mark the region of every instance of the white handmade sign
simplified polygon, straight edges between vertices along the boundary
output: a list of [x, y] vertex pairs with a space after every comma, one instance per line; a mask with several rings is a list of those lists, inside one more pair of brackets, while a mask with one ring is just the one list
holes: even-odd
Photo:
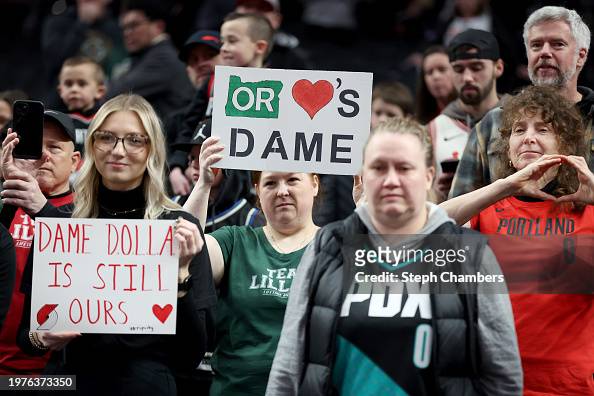
[[74, 331], [86, 333], [175, 334], [177, 310], [178, 247], [173, 237], [174, 220], [61, 219], [55, 218], [37, 218], [35, 224], [34, 256], [31, 309], [31, 331]]
[[217, 165], [224, 168], [351, 175], [359, 172], [362, 162], [362, 149], [370, 131], [372, 73], [244, 68], [217, 66], [215, 74], [212, 136], [219, 136], [225, 148], [224, 157]]

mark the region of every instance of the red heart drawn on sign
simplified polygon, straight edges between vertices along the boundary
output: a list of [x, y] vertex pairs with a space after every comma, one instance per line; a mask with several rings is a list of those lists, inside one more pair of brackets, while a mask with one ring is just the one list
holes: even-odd
[[172, 305], [170, 304], [165, 305], [162, 309], [158, 304], [154, 304], [152, 308], [153, 315], [154, 314], [157, 318], [157, 319], [163, 323], [166, 321], [173, 309]]
[[327, 105], [332, 99], [334, 90], [332, 84], [325, 80], [320, 80], [313, 84], [308, 80], [302, 79], [295, 83], [292, 89], [292, 95], [296, 103], [305, 110], [312, 120], [317, 112]]

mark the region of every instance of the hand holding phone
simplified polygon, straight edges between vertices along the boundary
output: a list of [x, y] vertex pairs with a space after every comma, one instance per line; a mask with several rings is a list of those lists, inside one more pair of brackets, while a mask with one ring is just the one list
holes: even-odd
[[21, 178], [21, 174], [24, 172], [34, 176], [43, 161], [43, 157], [37, 160], [31, 159], [16, 159], [13, 154], [14, 150], [17, 145], [17, 134], [10, 128], [8, 128], [8, 133], [2, 143], [2, 149], [0, 152], [0, 167], [3, 179]]
[[14, 148], [13, 155], [16, 158], [29, 159], [41, 159], [43, 138], [43, 128], [44, 106], [40, 101], [19, 100], [14, 102], [13, 107], [13, 115], [12, 130], [18, 134], [19, 142]]

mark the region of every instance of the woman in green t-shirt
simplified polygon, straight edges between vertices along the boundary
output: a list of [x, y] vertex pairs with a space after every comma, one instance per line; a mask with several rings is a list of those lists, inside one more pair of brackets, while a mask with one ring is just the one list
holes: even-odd
[[[297, 267], [305, 249], [319, 228], [313, 223], [312, 214], [314, 199], [318, 195], [319, 181], [316, 175], [299, 173], [255, 172], [253, 178], [259, 203], [267, 222], [267, 226], [255, 228], [244, 226], [223, 227], [206, 236], [206, 240], [215, 282], [221, 291], [217, 308], [217, 345], [212, 361], [215, 377], [210, 391], [210, 395], [264, 395], [269, 373], [281, 330], [290, 287]], [[218, 138], [212, 137], [204, 141], [200, 156], [200, 177], [183, 209], [195, 215], [204, 225], [206, 218], [209, 193], [217, 170], [210, 169], [212, 165], [221, 159], [222, 146], [218, 144]]]

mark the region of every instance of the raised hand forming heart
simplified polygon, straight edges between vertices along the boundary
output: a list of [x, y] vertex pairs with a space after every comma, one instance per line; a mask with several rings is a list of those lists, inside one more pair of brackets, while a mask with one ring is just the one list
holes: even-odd
[[594, 175], [590, 170], [586, 161], [582, 156], [563, 156], [563, 162], [571, 166], [577, 170], [578, 179], [580, 184], [576, 192], [572, 194], [567, 195], [557, 198], [556, 202], [581, 202], [587, 204], [594, 204]]
[[514, 187], [514, 194], [517, 195], [529, 196], [540, 199], [549, 200], [556, 200], [555, 197], [542, 191], [545, 186], [554, 179], [557, 174], [558, 169], [562, 162], [562, 155], [544, 155], [537, 160], [524, 168], [509, 176], [508, 179]]
[[[586, 161], [583, 157], [556, 154], [554, 155], [544, 155], [536, 161], [510, 176], [508, 180], [514, 185], [514, 194], [534, 197], [540, 199], [549, 200], [553, 200], [559, 203], [566, 202], [581, 202], [587, 204], [594, 204], [594, 175], [590, 170]], [[565, 164], [573, 167], [577, 171], [579, 183], [579, 187], [575, 193], [559, 197], [555, 197], [542, 191], [542, 188], [554, 179], [561, 164]]]

